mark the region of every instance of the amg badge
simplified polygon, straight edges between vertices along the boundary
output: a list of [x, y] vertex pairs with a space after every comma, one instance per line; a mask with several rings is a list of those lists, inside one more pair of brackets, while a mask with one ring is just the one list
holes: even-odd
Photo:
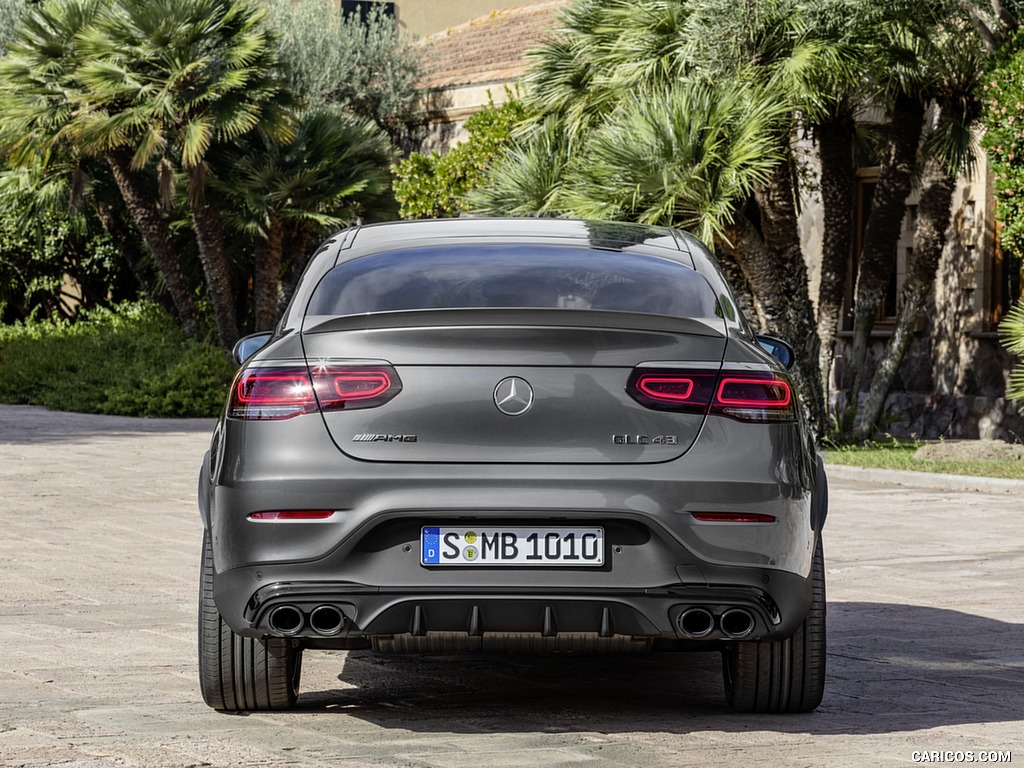
[[417, 442], [418, 435], [402, 435], [380, 434], [357, 434], [352, 438], [352, 442], [401, 442], [412, 443]]

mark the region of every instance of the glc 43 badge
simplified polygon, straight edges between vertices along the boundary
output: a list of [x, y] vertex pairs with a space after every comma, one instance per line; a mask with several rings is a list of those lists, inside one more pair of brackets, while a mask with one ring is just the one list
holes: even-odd
[[678, 438], [676, 435], [657, 435], [653, 436], [643, 435], [616, 434], [612, 436], [614, 445], [678, 445]]

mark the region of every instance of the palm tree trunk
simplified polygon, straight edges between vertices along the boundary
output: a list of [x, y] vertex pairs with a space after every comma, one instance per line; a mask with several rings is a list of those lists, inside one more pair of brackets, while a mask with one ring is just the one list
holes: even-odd
[[[755, 196], [761, 212], [760, 225], [768, 263], [757, 269], [757, 282], [749, 269], [744, 268], [769, 323], [792, 343], [797, 353], [796, 368], [798, 389], [803, 397], [810, 425], [816, 436], [820, 436], [825, 425], [825, 404], [819, 366], [820, 345], [812, 303], [809, 297], [807, 268], [801, 247], [795, 198], [789, 162], [777, 164], [769, 183], [755, 187]], [[789, 137], [785, 137], [787, 152]]]
[[859, 265], [856, 289], [853, 344], [851, 353], [854, 378], [849, 394], [851, 403], [856, 403], [865, 375], [869, 337], [886, 290], [890, 274], [895, 265], [896, 248], [904, 216], [905, 202], [911, 191], [925, 112], [924, 104], [918, 99], [901, 94], [895, 101], [885, 154], [882, 159], [879, 178], [865, 232]]
[[96, 201], [97, 217], [103, 230], [112, 240], [117, 251], [123, 256], [143, 295], [161, 306], [172, 316], [177, 316], [177, 310], [167, 293], [159, 289], [157, 275], [146, 263], [144, 251], [139, 247], [137, 232], [128, 227], [109, 203], [102, 201]]
[[[753, 294], [757, 297], [769, 328], [792, 341], [797, 351], [796, 385], [815, 436], [820, 435], [824, 420], [824, 408], [820, 379], [817, 368], [816, 335], [812, 317], [802, 315], [800, 293], [807, 298], [806, 267], [802, 289], [796, 282], [800, 276], [790, 279], [784, 266], [781, 270], [774, 254], [768, 246], [766, 239], [745, 215], [737, 214], [734, 221], [726, 231], [737, 255], [742, 261], [742, 269], [748, 280]], [[809, 297], [803, 309], [809, 313]], [[803, 343], [809, 337], [815, 341], [810, 344]], [[798, 266], [792, 271], [800, 272]], [[802, 265], [802, 255], [798, 254]]]
[[288, 256], [282, 283], [283, 301], [285, 305], [290, 302], [303, 272], [310, 259], [307, 257], [306, 250], [311, 235], [304, 226], [291, 229], [285, 233], [282, 254]]
[[855, 439], [862, 441], [870, 438], [882, 414], [884, 404], [910, 344], [916, 322], [924, 311], [927, 299], [934, 286], [939, 263], [946, 241], [946, 234], [951, 218], [951, 204], [956, 181], [941, 160], [933, 156], [925, 161], [913, 249], [908, 266], [908, 272], [901, 296], [902, 302], [895, 331], [888, 341], [882, 360], [872, 380], [869, 393], [854, 432]]
[[131, 168], [131, 152], [121, 147], [107, 152], [106, 159], [129, 213], [151, 252], [158, 268], [163, 276], [178, 317], [187, 336], [195, 336], [199, 328], [199, 320], [193, 296], [192, 287], [172, 245], [169, 229], [159, 210], [155, 194], [148, 191], [141, 174]]
[[213, 310], [220, 345], [225, 349], [230, 350], [239, 337], [237, 314], [225, 246], [225, 242], [220, 212], [205, 199], [194, 204], [192, 210], [193, 225]]
[[757, 300], [742, 266], [741, 257], [734, 244], [722, 238], [715, 238], [715, 255], [723, 272], [735, 294], [735, 298], [748, 322], [759, 333], [767, 330], [765, 319], [761, 313]]
[[258, 331], [272, 328], [278, 317], [279, 293], [282, 258], [283, 236], [283, 223], [279, 216], [271, 215], [265, 238], [258, 239], [255, 246], [254, 290], [255, 312], [254, 329]]
[[823, 213], [823, 232], [822, 255], [817, 314], [817, 326], [820, 343], [820, 369], [826, 400], [835, 351], [835, 344], [852, 252], [855, 216], [856, 172], [853, 149], [855, 125], [852, 115], [845, 114], [817, 126], [816, 133], [818, 139], [821, 168], [821, 190]]

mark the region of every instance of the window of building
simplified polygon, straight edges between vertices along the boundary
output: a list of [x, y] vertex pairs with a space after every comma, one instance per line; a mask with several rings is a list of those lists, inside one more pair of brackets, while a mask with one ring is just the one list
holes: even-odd
[[[860, 170], [857, 180], [853, 251], [849, 267], [842, 327], [847, 331], [852, 330], [855, 301], [855, 290], [858, 273], [859, 259], [862, 249], [867, 222], [870, 215], [873, 197], [878, 181], [878, 168], [869, 168]], [[876, 323], [878, 327], [885, 328], [893, 324], [896, 318], [899, 274], [901, 270], [899, 264], [893, 263], [885, 295], [879, 308]], [[916, 206], [908, 206], [907, 215], [916, 218]], [[895, 261], [900, 250], [893, 254]], [[905, 266], [906, 256], [901, 261]]]

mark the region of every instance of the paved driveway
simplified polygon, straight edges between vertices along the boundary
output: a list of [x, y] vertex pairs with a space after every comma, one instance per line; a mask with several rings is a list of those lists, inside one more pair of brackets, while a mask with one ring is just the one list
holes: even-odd
[[552, 766], [845, 766], [910, 764], [918, 752], [1011, 752], [1024, 764], [1024, 492], [1012, 486], [980, 492], [892, 486], [836, 470], [826, 544], [829, 599], [829, 680], [823, 707], [809, 716], [734, 716], [724, 706], [717, 656], [709, 654], [574, 658], [478, 657], [376, 657], [367, 652], [308, 652], [297, 712], [226, 716], [205, 708], [198, 695], [195, 666], [195, 609], [201, 529], [194, 505], [196, 471], [211, 422], [146, 420], [53, 413], [38, 408], [0, 406], [0, 764], [4, 766]]

